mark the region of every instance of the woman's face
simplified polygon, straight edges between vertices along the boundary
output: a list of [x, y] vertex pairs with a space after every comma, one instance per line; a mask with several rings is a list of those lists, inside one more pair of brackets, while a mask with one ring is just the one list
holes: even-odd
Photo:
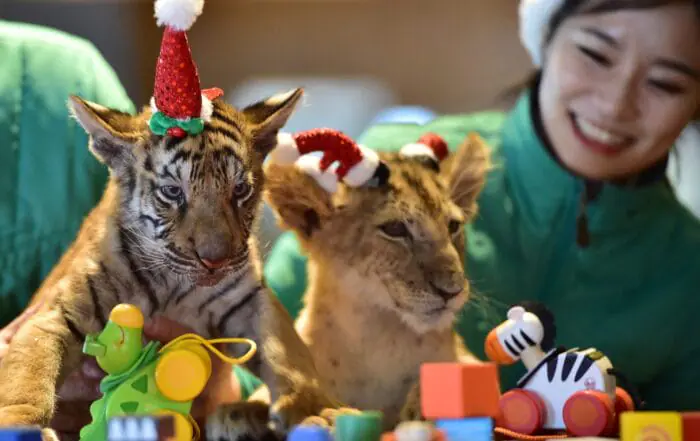
[[644, 170], [665, 156], [686, 124], [698, 115], [700, 107], [700, 19], [690, 1], [650, 9], [622, 10], [603, 14], [574, 16], [564, 21], [556, 32], [547, 50], [541, 81], [540, 101], [543, 123], [557, 154], [566, 166], [578, 173], [592, 179], [606, 179], [625, 176]]

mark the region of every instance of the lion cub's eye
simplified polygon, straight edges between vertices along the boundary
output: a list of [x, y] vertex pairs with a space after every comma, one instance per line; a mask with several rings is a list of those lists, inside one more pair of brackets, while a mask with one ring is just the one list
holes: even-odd
[[399, 221], [392, 221], [379, 225], [379, 229], [386, 235], [393, 238], [409, 238], [410, 234], [408, 229], [404, 223]]
[[180, 187], [171, 185], [166, 185], [158, 188], [160, 193], [165, 199], [176, 202], [180, 201], [183, 195], [182, 189]]
[[448, 224], [448, 229], [450, 234], [452, 235], [457, 234], [460, 230], [462, 226], [462, 223], [456, 220], [451, 220]]

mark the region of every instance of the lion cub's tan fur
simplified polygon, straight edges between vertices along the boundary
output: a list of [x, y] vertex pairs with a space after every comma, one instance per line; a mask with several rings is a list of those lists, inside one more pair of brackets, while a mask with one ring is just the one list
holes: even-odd
[[[463, 226], [476, 212], [476, 199], [482, 187], [489, 164], [487, 149], [478, 137], [472, 136], [436, 170], [423, 162], [390, 154], [381, 155], [391, 171], [389, 187], [383, 189], [339, 187], [337, 194], [328, 194], [312, 179], [291, 166], [269, 165], [266, 169], [267, 182], [265, 195], [284, 227], [294, 231], [308, 257], [308, 287], [304, 298], [305, 306], [296, 322], [297, 330], [310, 349], [326, 387], [344, 403], [360, 409], [378, 409], [384, 411], [386, 427], [394, 427], [403, 411], [404, 418], [417, 418], [419, 364], [430, 361], [474, 360], [452, 328], [455, 316], [467, 300], [469, 289], [463, 266], [465, 239]], [[443, 298], [436, 289], [451, 293]], [[396, 222], [406, 226], [404, 231]]]

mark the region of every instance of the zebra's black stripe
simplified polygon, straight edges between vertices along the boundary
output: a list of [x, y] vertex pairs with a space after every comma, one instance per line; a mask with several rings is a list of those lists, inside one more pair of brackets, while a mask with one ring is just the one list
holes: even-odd
[[132, 258], [128, 241], [127, 232], [122, 228], [120, 228], [119, 237], [126, 260], [130, 270], [133, 274], [141, 288], [146, 292], [148, 298], [152, 305], [152, 310], [158, 309], [159, 303], [157, 298], [152, 288], [148, 282], [140, 272]]
[[87, 283], [89, 291], [94, 308], [94, 314], [102, 326], [105, 326], [107, 322], [105, 315], [100, 305], [99, 300], [92, 276], [87, 276]]
[[506, 347], [512, 354], [516, 355], [516, 356], [520, 354], [520, 352], [518, 351], [506, 340], [504, 343]]
[[583, 359], [576, 372], [574, 378], [575, 381], [579, 381], [585, 374], [593, 364], [594, 360], [588, 357], [583, 357]]
[[577, 354], [573, 353], [567, 353], [564, 359], [562, 371], [562, 381], [566, 381], [577, 359]]
[[260, 292], [263, 288], [262, 286], [258, 285], [246, 294], [238, 303], [233, 305], [222, 315], [220, 319], [217, 327], [220, 331], [223, 336], [224, 332], [224, 326], [228, 319], [232, 316], [236, 314], [239, 310], [245, 306], [254, 299], [255, 295]]
[[212, 295], [201, 304], [198, 309], [199, 314], [202, 314], [205, 309], [212, 303], [228, 292], [230, 290], [235, 288], [240, 282], [247, 273], [246, 271], [243, 271], [238, 275], [229, 283], [216, 293]]
[[546, 361], [547, 375], [548, 381], [551, 383], [554, 379], [556, 368], [558, 364], [558, 361], [559, 357], [553, 357]]
[[534, 340], [532, 339], [521, 329], [520, 332], [521, 337], [522, 337], [529, 346], [535, 346], [536, 344]]
[[512, 340], [521, 352], [525, 349], [525, 346], [519, 341], [515, 335], [512, 335]]

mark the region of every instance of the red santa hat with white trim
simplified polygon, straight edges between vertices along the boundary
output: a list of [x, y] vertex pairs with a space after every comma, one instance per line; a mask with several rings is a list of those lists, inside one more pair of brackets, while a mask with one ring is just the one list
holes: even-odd
[[[338, 180], [352, 187], [367, 186], [377, 186], [385, 184], [389, 176], [389, 171], [376, 152], [364, 146], [360, 145], [340, 131], [324, 128], [319, 128], [294, 134], [282, 133], [278, 134], [278, 143], [276, 147], [270, 154], [270, 161], [280, 164], [294, 164], [315, 179], [325, 189], [330, 192], [336, 192]], [[323, 152], [321, 157], [308, 155], [315, 152]], [[338, 163], [338, 167], [331, 171], [331, 165]]]
[[448, 145], [447, 144], [442, 137], [434, 133], [427, 133], [422, 135], [417, 142], [404, 145], [400, 150], [400, 155], [406, 157], [427, 157], [439, 164], [443, 160], [449, 155]]
[[212, 101], [224, 94], [220, 88], [201, 89], [197, 68], [193, 60], [186, 33], [203, 10], [204, 0], [156, 0], [154, 5], [157, 24], [165, 27], [161, 44], [161, 48], [156, 67], [154, 93], [151, 102], [152, 115], [148, 125], [154, 134], [181, 137], [198, 134], [203, 130], [205, 122], [210, 120], [213, 109]]

